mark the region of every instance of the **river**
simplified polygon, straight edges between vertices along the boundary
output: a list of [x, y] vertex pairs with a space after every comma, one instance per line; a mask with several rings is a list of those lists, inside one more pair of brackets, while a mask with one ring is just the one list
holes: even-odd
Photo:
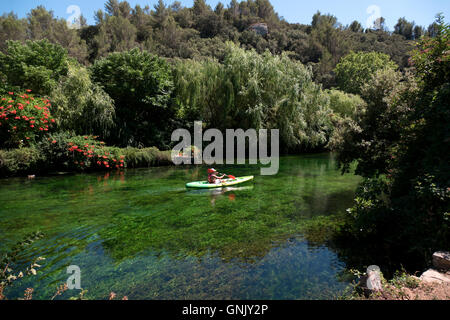
[[[42, 231], [46, 236], [29, 246], [20, 254], [17, 267], [25, 267], [32, 259], [40, 256], [45, 257], [36, 275], [19, 280], [4, 292], [11, 299], [21, 297], [26, 288], [34, 288], [33, 299], [49, 299], [56, 291], [56, 287], [66, 282], [68, 265], [77, 265], [81, 271], [81, 287], [87, 291], [84, 297], [92, 299], [107, 299], [111, 292], [134, 299], [333, 299], [349, 285], [341, 276], [346, 266], [332, 242], [332, 234], [335, 226], [341, 221], [346, 209], [352, 206], [354, 194], [360, 178], [351, 174], [341, 175], [331, 154], [281, 157], [279, 174], [275, 176], [260, 176], [259, 166], [238, 166], [218, 167], [219, 171], [239, 176], [255, 175], [254, 182], [225, 190], [185, 190], [186, 182], [206, 179], [206, 167], [177, 167], [128, 170], [119, 172], [38, 177], [34, 180], [15, 178], [0, 180], [0, 251], [5, 251], [30, 232]], [[78, 294], [80, 290], [69, 290], [57, 299], [67, 299]]]

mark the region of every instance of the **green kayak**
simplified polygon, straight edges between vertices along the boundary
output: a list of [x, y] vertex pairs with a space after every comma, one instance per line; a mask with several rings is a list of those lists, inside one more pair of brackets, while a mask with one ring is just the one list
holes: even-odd
[[233, 180], [234, 179], [226, 179], [222, 180], [222, 183], [218, 184], [211, 184], [207, 181], [192, 182], [187, 184], [186, 187], [189, 188], [207, 189], [218, 188], [227, 187], [236, 185], [244, 183], [250, 181], [254, 179], [254, 176], [249, 176], [245, 177], [240, 177]]

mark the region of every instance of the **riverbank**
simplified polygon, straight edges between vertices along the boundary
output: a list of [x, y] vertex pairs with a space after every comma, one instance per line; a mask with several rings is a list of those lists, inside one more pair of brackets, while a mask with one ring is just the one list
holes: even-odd
[[[67, 173], [93, 172], [108, 171], [116, 169], [135, 168], [146, 168], [173, 165], [170, 151], [161, 151], [155, 147], [139, 149], [137, 148], [114, 148], [114, 150], [109, 150], [112, 148], [106, 148], [97, 154], [92, 156], [88, 153], [90, 150], [79, 149], [70, 151], [66, 150], [49, 150], [45, 148], [33, 146], [35, 147], [22, 148], [9, 150], [0, 150], [0, 178], [18, 177], [22, 176], [49, 175], [62, 172]], [[79, 159], [79, 155], [87, 157], [84, 159]], [[57, 149], [56, 145], [53, 149]]]
[[366, 274], [362, 277], [358, 286], [356, 286], [352, 296], [343, 298], [361, 299], [364, 300], [450, 300], [450, 252], [436, 252], [433, 256], [433, 266], [425, 272], [419, 277], [402, 272], [396, 274], [392, 280], [386, 281], [381, 274], [375, 268], [375, 272], [369, 268]]

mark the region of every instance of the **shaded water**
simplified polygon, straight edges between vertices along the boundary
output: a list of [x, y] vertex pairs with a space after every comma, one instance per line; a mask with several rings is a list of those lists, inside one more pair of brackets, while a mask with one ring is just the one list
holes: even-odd
[[[54, 294], [58, 285], [64, 283], [69, 275], [65, 272], [68, 265], [78, 265], [81, 269], [81, 286], [88, 291], [86, 297], [96, 299], [106, 299], [111, 291], [131, 299], [327, 299], [336, 297], [348, 284], [339, 277], [346, 266], [330, 244], [330, 235], [341, 220], [342, 214], [351, 205], [355, 189], [360, 179], [352, 175], [340, 175], [330, 154], [282, 157], [278, 176], [259, 176], [259, 168], [254, 166], [237, 166], [217, 169], [238, 176], [255, 175], [255, 181], [238, 187], [221, 190], [185, 190], [185, 183], [205, 179], [206, 167], [153, 168], [106, 174], [85, 174], [39, 178], [30, 182], [22, 178], [0, 180], [0, 251], [4, 251], [27, 234], [38, 230], [44, 232], [45, 238], [34, 243], [21, 254], [20, 261], [24, 265], [33, 258], [42, 256], [46, 258], [36, 276], [23, 278], [5, 292], [9, 298], [19, 297], [27, 287], [34, 287], [34, 299], [48, 299]], [[75, 297], [79, 291], [68, 291], [61, 298]]]

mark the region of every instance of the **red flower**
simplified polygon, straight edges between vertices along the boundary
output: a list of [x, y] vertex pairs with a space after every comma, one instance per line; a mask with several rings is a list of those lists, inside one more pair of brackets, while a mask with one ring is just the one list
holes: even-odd
[[9, 95], [14, 95], [14, 92], [8, 92]]
[[33, 91], [29, 89], [28, 89], [25, 91], [29, 93]]
[[58, 141], [54, 140], [53, 139], [52, 144], [56, 144], [57, 142]]

